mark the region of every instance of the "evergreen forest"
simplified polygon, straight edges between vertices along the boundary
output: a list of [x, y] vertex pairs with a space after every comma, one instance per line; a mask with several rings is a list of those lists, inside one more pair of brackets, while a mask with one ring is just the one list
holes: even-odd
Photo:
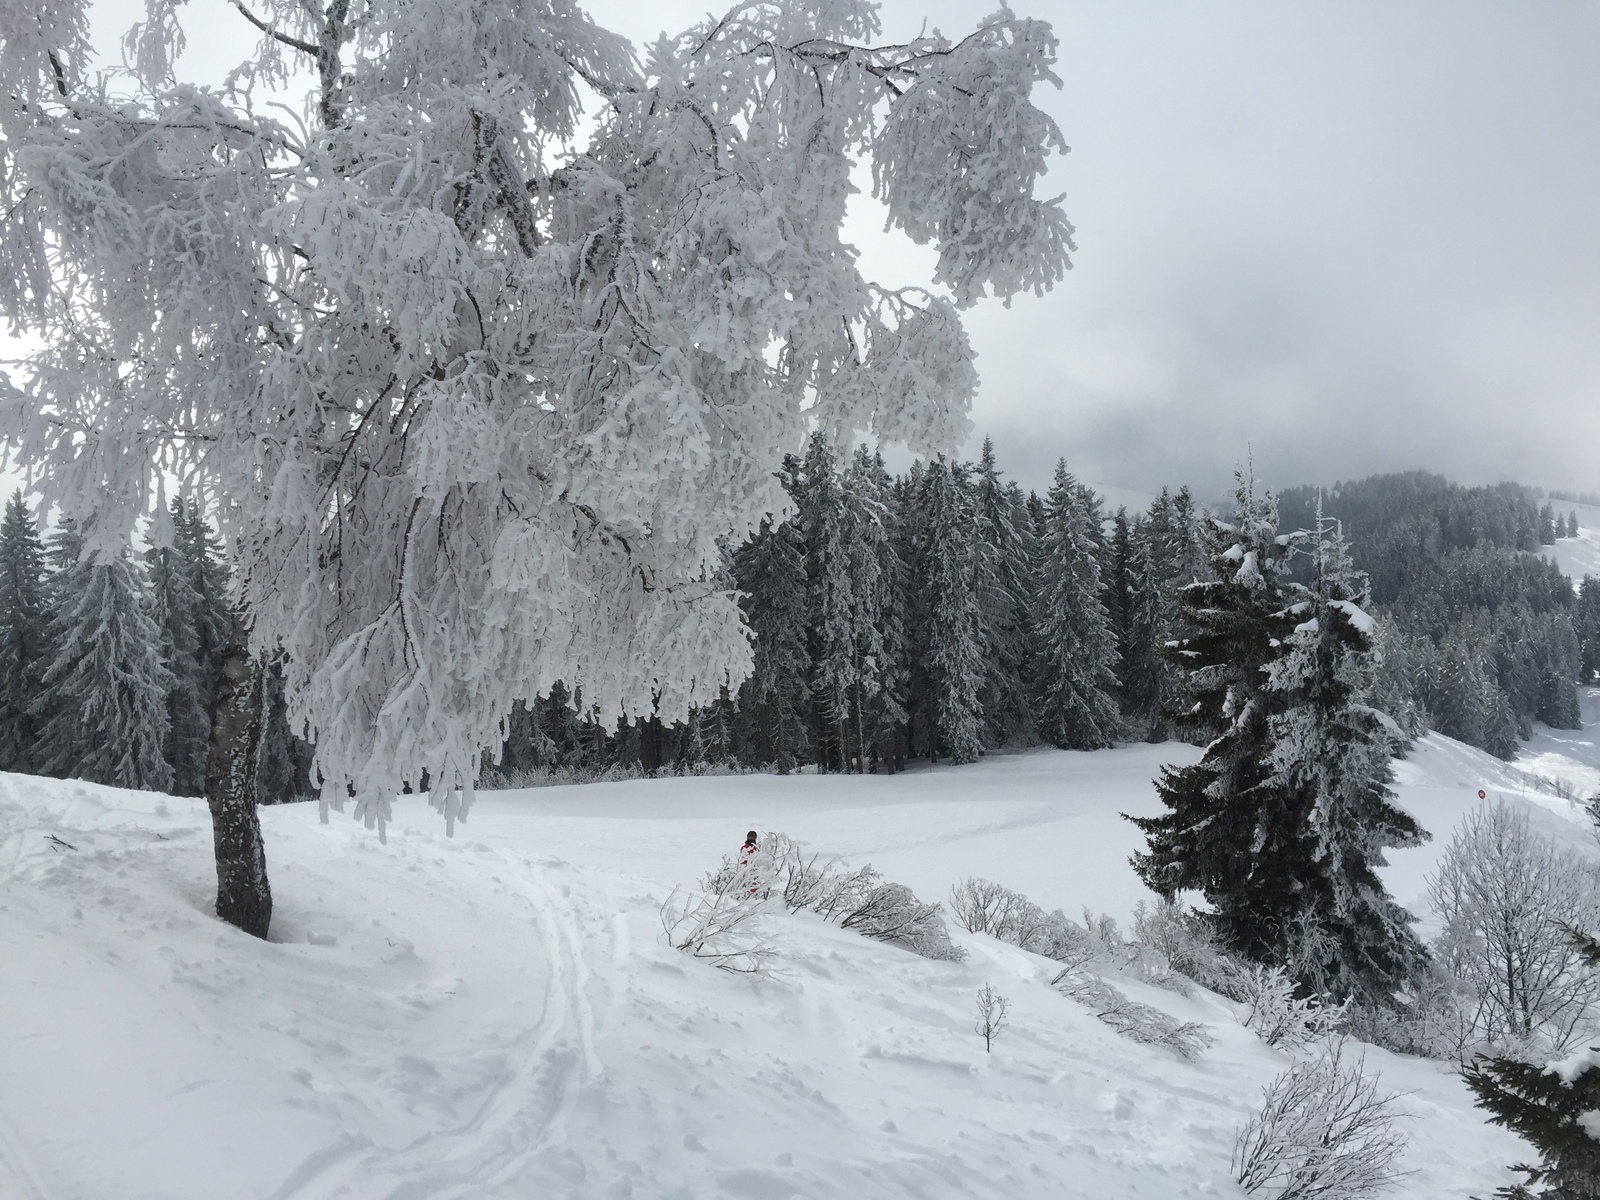
[[[1186, 588], [1219, 579], [1207, 548], [1208, 517], [1187, 488], [1164, 489], [1143, 512], [1112, 511], [1061, 462], [1042, 497], [1005, 478], [987, 441], [977, 462], [920, 459], [898, 476], [864, 446], [845, 458], [819, 435], [780, 472], [791, 511], [770, 516], [724, 556], [724, 584], [737, 592], [753, 637], [754, 672], [681, 722], [609, 719], [564, 685], [512, 709], [499, 759], [485, 763], [487, 779], [744, 769], [898, 773], [913, 761], [967, 763], [994, 749], [1043, 745], [1089, 750], [1126, 740], [1211, 739], [1172, 643], [1195, 633], [1197, 617]], [[1600, 676], [1600, 579], [1573, 584], [1537, 548], [1577, 533], [1576, 518], [1519, 484], [1471, 488], [1418, 472], [1280, 493], [1272, 526], [1281, 532], [1337, 530], [1375, 622], [1364, 703], [1392, 718], [1394, 746], [1431, 728], [1510, 759], [1536, 719], [1556, 728], [1578, 727], [1576, 684]], [[230, 626], [224, 548], [193, 503], [173, 501], [142, 554], [84, 556], [84, 533], [66, 519], [44, 540], [20, 493], [9, 499], [0, 528], [0, 768], [192, 795], [204, 792], [211, 695]], [[263, 662], [263, 733], [256, 764], [258, 799], [268, 803], [315, 795], [311, 745], [290, 729], [279, 660]], [[1290, 537], [1280, 563], [1286, 582], [1312, 582], [1316, 555]]]

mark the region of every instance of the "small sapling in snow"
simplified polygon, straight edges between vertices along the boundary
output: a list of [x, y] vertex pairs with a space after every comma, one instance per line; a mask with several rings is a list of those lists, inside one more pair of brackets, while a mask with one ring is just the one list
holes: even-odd
[[976, 1004], [978, 1016], [973, 1030], [984, 1038], [986, 1053], [992, 1049], [992, 1042], [1008, 1024], [1009, 1000], [994, 991], [991, 985], [986, 984], [978, 991]]

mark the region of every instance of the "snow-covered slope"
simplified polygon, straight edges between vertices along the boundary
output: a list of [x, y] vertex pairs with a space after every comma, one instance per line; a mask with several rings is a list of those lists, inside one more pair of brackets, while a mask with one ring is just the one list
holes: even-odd
[[1541, 546], [1540, 552], [1555, 561], [1563, 572], [1571, 578], [1576, 586], [1586, 574], [1600, 576], [1600, 508], [1563, 501], [1552, 501], [1556, 510], [1562, 517], [1575, 510], [1579, 520], [1579, 536], [1570, 538], [1559, 538], [1553, 546]]
[[[1150, 782], [1162, 761], [1193, 758], [1189, 747], [1135, 747], [1089, 754], [1037, 752], [891, 778], [735, 777], [654, 781], [486, 794], [455, 840], [418, 799], [405, 798], [387, 844], [341, 817], [321, 828], [310, 805], [264, 811], [276, 905], [272, 943], [242, 937], [212, 918], [209, 826], [199, 802], [0, 775], [0, 1196], [130, 1200], [137, 1198], [749, 1197], [1237, 1197], [1227, 1166], [1235, 1128], [1287, 1060], [1238, 1025], [1225, 1002], [1121, 982], [1132, 997], [1210, 1026], [1217, 1042], [1195, 1062], [1123, 1040], [1048, 987], [1052, 964], [986, 938], [955, 933], [970, 955], [961, 965], [924, 960], [801, 915], [773, 919], [784, 974], [767, 984], [721, 974], [662, 945], [657, 908], [675, 884], [691, 884], [751, 827], [781, 830], [879, 869], [933, 899], [969, 873], [1011, 884], [1046, 906], [1128, 913], [1142, 893], [1125, 861], [1140, 839], [1118, 814], [1156, 809]], [[1482, 1122], [1459, 1081], [1437, 1064], [1367, 1053], [1411, 1115], [1406, 1196], [1423, 1200], [1492, 1192], [1526, 1148]], [[1403, 801], [1437, 834], [1431, 846], [1396, 854], [1389, 882], [1409, 902], [1477, 788], [1520, 796], [1528, 778], [1446, 738], [1428, 737], [1401, 767]], [[986, 981], [1013, 1001], [1012, 1024], [987, 1056], [972, 1029], [974, 992]], [[1578, 845], [1589, 841], [1574, 805], [1530, 797], [1545, 825]]]

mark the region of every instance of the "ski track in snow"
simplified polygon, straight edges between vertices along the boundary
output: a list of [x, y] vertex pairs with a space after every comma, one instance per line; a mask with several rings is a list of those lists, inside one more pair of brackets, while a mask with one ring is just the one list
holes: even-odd
[[[403, 799], [387, 847], [350, 821], [320, 828], [309, 806], [263, 810], [276, 905], [272, 943], [246, 939], [211, 918], [210, 832], [202, 802], [0, 775], [0, 1029], [0, 1195], [57, 1200], [451, 1200], [458, 1198], [983, 1198], [1240, 1196], [1227, 1171], [1234, 1130], [1287, 1060], [1238, 1025], [1227, 1001], [1115, 980], [1132, 998], [1208, 1026], [1217, 1042], [1194, 1063], [1122, 1039], [1047, 986], [1056, 965], [984, 937], [956, 933], [967, 963], [931, 963], [800, 914], [771, 921], [782, 973], [767, 984], [725, 975], [662, 944], [657, 909], [674, 884], [693, 885], [748, 828], [780, 829], [940, 900], [962, 875], [981, 875], [1019, 888], [1047, 907], [1092, 907], [1124, 920], [1143, 893], [1126, 862], [1140, 839], [1119, 813], [1155, 811], [1151, 781], [1164, 760], [1193, 761], [1192, 748], [1169, 745], [1080, 754], [1033, 752], [893, 777], [721, 777], [485, 793], [457, 839], [447, 839], [419, 799]], [[1539, 730], [1516, 765], [1431, 735], [1396, 766], [1401, 800], [1436, 835], [1426, 847], [1392, 853], [1385, 882], [1424, 917], [1425, 877], [1479, 789], [1529, 808], [1544, 832], [1596, 854], [1585, 813], [1545, 782], [1599, 770], [1600, 689], [1586, 691], [1582, 732]], [[1527, 1149], [1483, 1122], [1459, 1080], [1441, 1066], [1370, 1050], [1367, 1063], [1406, 1096], [1412, 1176], [1395, 1193], [1423, 1200], [1492, 1192]], [[1012, 1024], [986, 1056], [971, 1028], [973, 993], [987, 981], [1013, 1001]]]

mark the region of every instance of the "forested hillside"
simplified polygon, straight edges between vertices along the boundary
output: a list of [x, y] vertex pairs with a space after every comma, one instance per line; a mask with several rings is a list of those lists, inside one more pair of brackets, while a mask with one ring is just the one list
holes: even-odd
[[1558, 568], [1535, 551], [1578, 532], [1575, 515], [1562, 513], [1531, 489], [1510, 483], [1469, 489], [1421, 471], [1338, 484], [1330, 489], [1298, 487], [1280, 495], [1280, 520], [1284, 529], [1310, 527], [1320, 502], [1324, 516], [1341, 521], [1358, 566], [1371, 576], [1373, 604], [1389, 619], [1384, 643], [1386, 700], [1394, 715], [1415, 730], [1423, 724], [1510, 759], [1536, 719], [1561, 730], [1578, 728], [1577, 680], [1591, 678], [1600, 663], [1600, 581], [1584, 580], [1578, 593]]

